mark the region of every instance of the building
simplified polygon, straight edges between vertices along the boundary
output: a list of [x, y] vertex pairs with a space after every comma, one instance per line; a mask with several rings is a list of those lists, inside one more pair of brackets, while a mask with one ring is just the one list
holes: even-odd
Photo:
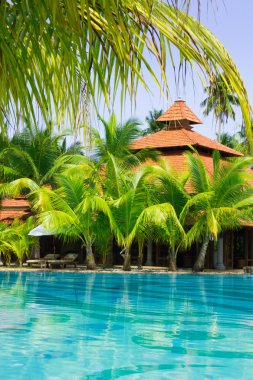
[[[159, 150], [163, 156], [177, 172], [184, 172], [187, 168], [184, 153], [191, 146], [197, 150], [208, 172], [213, 175], [213, 165], [212, 154], [214, 150], [219, 150], [222, 159], [226, 160], [227, 158], [243, 156], [243, 154], [235, 150], [221, 144], [193, 130], [193, 126], [197, 124], [202, 124], [198, 117], [192, 112], [183, 100], [177, 100], [157, 121], [164, 123], [164, 129], [156, 133], [151, 134], [133, 142], [130, 147], [134, 150], [140, 150], [144, 148], [153, 148]], [[253, 265], [253, 222], [252, 225], [245, 225], [238, 231], [230, 231], [226, 232], [219, 238], [216, 250], [213, 243], [209, 245], [206, 263], [207, 268], [227, 269], [240, 268], [247, 265]], [[147, 264], [165, 265], [167, 253], [165, 247], [153, 246], [149, 244], [147, 251]], [[190, 252], [178, 254], [178, 267], [192, 267], [194, 261], [196, 256], [197, 247], [195, 245]]]
[[7, 224], [11, 224], [16, 218], [20, 218], [20, 220], [24, 220], [28, 218], [31, 214], [31, 211], [29, 203], [24, 197], [20, 196], [21, 197], [16, 197], [15, 199], [11, 198], [5, 198], [0, 201], [1, 202], [0, 207], [0, 222], [3, 222]]

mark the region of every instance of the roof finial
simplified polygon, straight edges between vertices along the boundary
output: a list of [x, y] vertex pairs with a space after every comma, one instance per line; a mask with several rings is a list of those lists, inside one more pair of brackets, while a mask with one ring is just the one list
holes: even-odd
[[181, 96], [178, 96], [177, 100], [175, 101], [178, 102], [185, 102]]

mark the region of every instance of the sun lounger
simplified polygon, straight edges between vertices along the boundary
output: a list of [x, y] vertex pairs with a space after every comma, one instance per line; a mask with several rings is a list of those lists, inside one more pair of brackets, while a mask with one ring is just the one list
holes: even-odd
[[26, 263], [29, 265], [27, 266], [40, 265], [41, 269], [44, 265], [46, 268], [49, 259], [50, 260], [55, 260], [60, 257], [60, 254], [50, 253], [51, 254], [46, 254], [43, 258], [35, 259], [31, 259], [26, 261]]
[[75, 266], [76, 268], [78, 258], [78, 254], [76, 253], [67, 253], [61, 258], [57, 260], [48, 260], [47, 263], [50, 268], [58, 267], [65, 268], [67, 264], [68, 265], [70, 264]]

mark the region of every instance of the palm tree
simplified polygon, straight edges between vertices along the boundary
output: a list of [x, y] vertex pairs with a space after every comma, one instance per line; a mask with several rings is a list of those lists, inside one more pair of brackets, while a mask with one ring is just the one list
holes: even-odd
[[112, 201], [112, 213], [114, 221], [113, 226], [113, 231], [118, 244], [123, 247], [121, 254], [124, 260], [123, 265], [123, 270], [127, 271], [131, 271], [131, 247], [134, 241], [138, 242], [140, 252], [144, 241], [148, 239], [159, 240], [161, 236], [166, 234], [168, 240], [174, 248], [173, 239], [181, 233], [181, 238], [183, 232], [174, 208], [168, 201], [164, 202], [160, 202], [154, 187], [154, 183], [155, 173], [153, 167], [146, 166], [135, 172], [127, 172], [119, 169], [117, 170], [118, 176], [116, 177], [117, 181], [114, 185], [118, 189], [119, 197]]
[[130, 170], [137, 170], [138, 167], [148, 159], [155, 161], [157, 160], [159, 153], [153, 149], [143, 149], [137, 152], [135, 151], [131, 151], [131, 142], [133, 141], [141, 135], [140, 124], [138, 120], [134, 119], [130, 119], [122, 124], [118, 124], [115, 115], [113, 113], [108, 122], [102, 120], [104, 128], [104, 136], [103, 138], [97, 130], [93, 130], [93, 158], [100, 166], [100, 170], [103, 174], [104, 184], [104, 190], [106, 193], [108, 198], [115, 199], [119, 198], [122, 194], [121, 190], [124, 189], [123, 183], [121, 177], [125, 175], [131, 177]]
[[[10, 113], [15, 119], [17, 124], [26, 118], [30, 121], [38, 122], [37, 107], [41, 116], [47, 123], [54, 119], [59, 127], [67, 116], [74, 129], [78, 123], [80, 94], [88, 92], [95, 101], [103, 95], [107, 104], [118, 95], [117, 89], [121, 88], [122, 104], [126, 96], [134, 97], [138, 83], [142, 83], [147, 88], [147, 84], [142, 72], [146, 70], [162, 90], [163, 88], [169, 63], [175, 64], [171, 53], [176, 49], [180, 52], [181, 59], [189, 63], [203, 79], [203, 72], [210, 79], [215, 79], [220, 72], [225, 72], [232, 90], [238, 98], [243, 114], [248, 136], [251, 137], [250, 122], [251, 111], [245, 86], [233, 61], [218, 39], [196, 19], [190, 16], [177, 6], [178, 2], [172, 0], [167, 2], [161, 0], [109, 1], [96, 0], [84, 3], [79, 0], [65, 0], [58, 2], [43, 1], [38, 3], [31, 0], [23, 1], [11, 1], [5, 0], [0, 2], [0, 55], [1, 59], [0, 94], [1, 125], [7, 125]], [[161, 72], [157, 75], [152, 68], [155, 59], [158, 63]], [[182, 3], [189, 5], [190, 0]]]
[[147, 127], [142, 133], [143, 136], [157, 132], [163, 129], [164, 129], [164, 123], [158, 122], [157, 121], [158, 118], [163, 114], [163, 110], [157, 110], [155, 109], [151, 111], [150, 110], [148, 115], [145, 119], [148, 125], [148, 129]]
[[212, 239], [217, 239], [219, 233], [225, 230], [240, 228], [242, 222], [252, 220], [253, 212], [253, 189], [249, 182], [250, 176], [246, 170], [252, 162], [252, 158], [240, 157], [231, 162], [223, 162], [219, 154], [216, 150], [213, 155], [213, 174], [211, 177], [197, 152], [194, 153], [188, 152], [186, 154], [188, 161], [190, 176], [190, 181], [193, 195], [185, 205], [180, 218], [181, 222], [191, 226], [186, 236], [188, 247], [194, 242], [202, 242], [202, 246], [194, 266], [194, 271], [201, 271], [204, 267], [204, 262], [209, 242]]
[[66, 148], [63, 135], [53, 135], [49, 129], [40, 130], [24, 128], [21, 132], [18, 131], [9, 142], [8, 141], [0, 153], [0, 177], [2, 182], [22, 178], [29, 178], [39, 185], [49, 184], [53, 185], [53, 174], [58, 171], [67, 164], [74, 163], [80, 158], [81, 150], [79, 146], [74, 146], [69, 149]]
[[108, 121], [101, 119], [104, 129], [104, 137], [101, 136], [98, 130], [93, 129], [93, 159], [100, 162], [103, 165], [107, 165], [110, 171], [110, 167], [111, 155], [121, 164], [124, 162], [126, 166], [137, 166], [147, 159], [156, 160], [158, 154], [155, 150], [146, 148], [138, 152], [134, 151], [131, 151], [131, 143], [139, 137], [141, 136], [140, 123], [137, 119], [131, 118], [125, 122], [118, 125], [115, 114], [112, 114]]
[[156, 202], [163, 203], [169, 203], [174, 209], [177, 220], [177, 223], [169, 218], [161, 230], [158, 233], [159, 238], [158, 240], [169, 246], [169, 252], [168, 256], [169, 260], [169, 270], [176, 271], [176, 263], [178, 250], [186, 248], [185, 241], [186, 237], [184, 228], [186, 227], [180, 221], [182, 212], [186, 204], [190, 199], [190, 194], [184, 189], [187, 179], [188, 181], [188, 174], [182, 175], [178, 177], [171, 169], [168, 165], [166, 161], [161, 161], [159, 166], [154, 167], [154, 185], [153, 191], [155, 192]]
[[219, 141], [220, 143], [238, 151], [244, 154], [245, 155], [247, 155], [248, 151], [247, 143], [245, 139], [245, 135], [244, 135], [243, 131], [231, 135], [228, 133], [222, 133], [219, 137]]
[[229, 117], [235, 120], [235, 115], [234, 106], [239, 106], [239, 101], [237, 97], [233, 92], [232, 88], [230, 84], [226, 84], [227, 79], [225, 78], [224, 74], [219, 74], [215, 79], [214, 83], [211, 82], [209, 87], [206, 87], [205, 90], [208, 96], [201, 102], [201, 106], [205, 108], [204, 115], [208, 116], [212, 112], [214, 112], [214, 115], [217, 120], [219, 124], [218, 132], [217, 136], [219, 142], [220, 140], [222, 131], [222, 127], [228, 120]]
[[[101, 119], [104, 129], [103, 138], [96, 128], [93, 131], [93, 152], [92, 159], [100, 165], [100, 170], [103, 175], [104, 183], [104, 191], [107, 198], [117, 199], [121, 194], [120, 190], [116, 185], [119, 181], [120, 171], [126, 172], [130, 169], [136, 170], [137, 166], [149, 159], [156, 161], [158, 154], [155, 150], [149, 149], [144, 149], [138, 152], [130, 150], [131, 142], [140, 136], [141, 132], [139, 127], [140, 123], [137, 119], [132, 118], [123, 123], [118, 124], [115, 114], [112, 114], [108, 121]], [[113, 254], [112, 250], [113, 244], [113, 237], [106, 222], [105, 224], [103, 237], [99, 233], [95, 244], [99, 250], [103, 252], [104, 261], [108, 261], [108, 264], [113, 261]]]
[[[63, 135], [55, 135], [48, 129], [37, 131], [33, 129], [24, 128], [21, 132], [17, 132], [10, 141], [7, 141], [3, 149], [0, 153], [0, 181], [1, 179], [0, 192], [2, 197], [17, 196], [24, 193], [32, 203], [31, 193], [43, 186], [47, 186], [54, 187], [56, 184], [54, 176], [67, 168], [72, 167], [76, 165], [88, 161], [82, 155], [81, 147], [77, 144], [67, 148]], [[36, 240], [36, 246], [37, 254], [39, 254], [39, 240]]]
[[28, 233], [34, 226], [34, 221], [32, 217], [29, 217], [25, 222], [21, 222], [17, 219], [10, 225], [2, 225], [0, 228], [0, 250], [6, 262], [10, 262], [12, 252], [17, 258], [21, 267], [26, 256], [29, 256], [31, 248], [34, 243], [34, 238], [28, 235]]
[[101, 233], [105, 220], [100, 218], [100, 214], [104, 214], [108, 219], [107, 223], [112, 220], [109, 206], [103, 197], [100, 180], [99, 173], [95, 174], [96, 170], [96, 166], [91, 164], [85, 168], [82, 166], [73, 168], [73, 170], [68, 170], [67, 172], [57, 176], [58, 189], [53, 190], [46, 188], [41, 188], [34, 192], [34, 207], [39, 213], [39, 220], [45, 227], [48, 231], [54, 231], [54, 234], [61, 237], [65, 241], [72, 241], [81, 240], [86, 249], [87, 269], [95, 269], [96, 265], [93, 250], [93, 245], [97, 237], [97, 233]]

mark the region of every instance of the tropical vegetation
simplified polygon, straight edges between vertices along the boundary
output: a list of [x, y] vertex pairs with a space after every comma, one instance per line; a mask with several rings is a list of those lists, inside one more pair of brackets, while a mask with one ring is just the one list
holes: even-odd
[[220, 127], [231, 118], [235, 121], [235, 112], [234, 107], [239, 105], [238, 99], [231, 88], [228, 89], [224, 81], [224, 74], [219, 74], [215, 81], [215, 87], [211, 85], [205, 88], [205, 92], [208, 96], [201, 102], [201, 106], [205, 108], [204, 111], [204, 115], [209, 115], [209, 113], [213, 111], [215, 116], [219, 123]]
[[14, 255], [17, 259], [20, 266], [22, 266], [24, 261], [30, 256], [32, 252], [32, 248], [35, 242], [33, 237], [29, 236], [28, 234], [32, 229], [34, 225], [33, 217], [29, 217], [25, 222], [22, 222], [17, 219], [10, 225], [4, 223], [0, 223], [0, 255], [3, 263], [9, 265]]
[[[142, 73], [147, 72], [161, 90], [168, 91], [167, 71], [170, 65], [175, 68], [175, 50], [180, 54], [180, 67], [191, 66], [197, 73], [204, 85], [216, 86], [221, 76], [225, 87], [237, 97], [243, 116], [249, 143], [251, 146], [251, 110], [246, 89], [235, 64], [220, 41], [198, 20], [188, 14], [188, 10], [192, 1], [133, 0], [83, 1], [78, 0], [48, 1], [35, 2], [31, 0], [23, 1], [16, 0], [12, 1], [5, 0], [0, 2], [0, 122], [1, 128], [6, 132], [11, 127], [15, 128], [27, 121], [29, 127], [34, 124], [57, 125], [59, 129], [65, 127], [67, 120], [72, 128], [85, 127], [87, 121], [84, 103], [90, 97], [97, 109], [101, 96], [110, 108], [120, 89], [122, 105], [127, 96], [134, 100], [138, 83], [148, 89], [148, 81]], [[159, 73], [155, 72], [154, 60], [158, 63]]]
[[145, 136], [149, 134], [157, 132], [163, 129], [164, 127], [164, 123], [156, 121], [163, 113], [163, 110], [157, 110], [155, 109], [151, 111], [150, 110], [148, 116], [146, 116], [145, 120], [148, 125], [148, 128], [145, 129], [142, 134]]
[[[204, 102], [207, 114], [213, 109], [221, 123], [230, 116], [234, 117], [233, 105], [241, 106], [248, 146], [252, 148], [252, 111], [244, 84], [229, 54], [215, 36], [196, 19], [188, 14], [191, 0], [183, 1], [180, 8], [178, 1], [148, 0], [99, 0], [89, 1], [71, 0], [35, 2], [31, 0], [0, 1], [0, 120], [1, 132], [0, 145], [0, 189], [2, 197], [22, 195], [29, 200], [34, 215], [24, 223], [17, 220], [11, 225], [0, 225], [0, 244], [2, 256], [9, 259], [14, 252], [21, 265], [34, 240], [26, 235], [29, 228], [40, 223], [65, 242], [80, 240], [86, 250], [86, 262], [89, 269], [96, 269], [95, 248], [109, 255], [114, 242], [120, 246], [124, 270], [131, 270], [131, 247], [138, 243], [140, 259], [144, 245], [151, 240], [168, 245], [169, 269], [176, 270], [177, 253], [198, 241], [204, 244], [194, 269], [202, 269], [207, 244], [211, 237], [216, 239], [222, 229], [239, 228], [241, 221], [251, 218], [252, 196], [245, 170], [250, 160], [240, 159], [228, 164], [223, 163], [215, 153], [213, 160], [214, 178], [210, 179], [207, 171], [197, 154], [187, 153], [189, 171], [179, 179], [163, 162], [159, 162], [159, 153], [148, 149], [137, 152], [131, 152], [131, 142], [141, 135], [138, 120], [132, 119], [119, 125], [113, 113], [109, 121], [101, 120], [104, 127], [105, 137], [96, 130], [92, 130], [90, 155], [83, 156], [84, 149], [77, 144], [68, 149], [65, 136], [61, 135], [67, 126], [76, 134], [83, 127], [85, 135], [89, 122], [89, 102], [97, 112], [101, 101], [113, 110], [115, 98], [120, 95], [121, 107], [128, 96], [134, 102], [139, 83], [148, 90], [148, 82], [142, 72], [147, 72], [164, 94], [170, 91], [166, 76], [169, 64], [175, 69], [175, 50], [179, 53], [180, 67], [191, 66], [204, 84], [208, 97]], [[147, 118], [149, 126], [144, 135], [162, 128], [154, 120], [161, 111], [153, 110]], [[222, 197], [223, 185], [228, 195], [227, 201]], [[186, 182], [191, 184], [192, 192], [186, 191]], [[159, 73], [154, 70], [154, 61], [158, 63]]]
[[252, 158], [242, 157], [235, 159], [231, 162], [223, 162], [218, 152], [216, 150], [213, 155], [213, 174], [208, 173], [203, 162], [197, 152], [185, 152], [188, 160], [189, 175], [192, 195], [185, 205], [181, 215], [182, 224], [188, 221], [190, 228], [186, 235], [186, 242], [189, 247], [194, 242], [202, 242], [202, 246], [199, 253], [193, 268], [196, 271], [203, 270], [208, 245], [211, 239], [217, 240], [219, 234], [224, 231], [237, 229], [241, 227], [241, 222], [252, 221], [253, 203], [253, 188], [249, 182], [251, 175], [246, 171], [252, 163]]
[[[114, 114], [107, 122], [103, 121], [105, 130], [104, 139], [98, 132], [94, 131], [92, 155], [90, 159], [80, 154], [80, 147], [75, 151], [64, 149], [64, 154], [59, 148], [59, 141], [43, 132], [41, 136], [45, 137], [50, 154], [50, 140], [57, 154], [44, 158], [41, 170], [36, 155], [31, 153], [36, 150], [33, 139], [26, 139], [26, 146], [22, 149], [15, 147], [13, 141], [3, 150], [0, 159], [2, 173], [1, 196], [15, 196], [20, 193], [28, 198], [34, 215], [24, 223], [17, 221], [12, 225], [1, 225], [1, 252], [6, 262], [14, 253], [22, 265], [25, 256], [30, 254], [33, 240], [26, 234], [33, 224], [43, 224], [44, 228], [52, 232], [65, 243], [79, 241], [86, 250], [86, 261], [87, 269], [96, 269], [99, 251], [103, 256], [103, 263], [113, 252], [113, 243], [120, 247], [124, 270], [131, 270], [131, 250], [133, 245], [138, 245], [140, 265], [141, 265], [143, 247], [150, 241], [165, 245], [168, 250], [168, 269], [175, 271], [178, 252], [187, 250], [194, 243], [203, 244], [193, 270], [198, 271], [203, 269], [208, 244], [211, 239], [216, 240], [222, 231], [241, 228], [241, 222], [252, 220], [253, 214], [253, 187], [249, 185], [250, 175], [247, 170], [253, 162], [251, 158], [240, 157], [231, 161], [223, 161], [216, 151], [213, 157], [213, 176], [208, 172], [197, 151], [185, 152], [189, 168], [184, 174], [176, 175], [166, 162], [160, 158], [158, 152], [146, 150], [135, 153], [131, 151], [131, 141], [142, 134], [137, 121], [131, 120], [118, 125]], [[30, 167], [40, 168], [35, 172], [43, 174], [36, 177]], [[27, 167], [21, 158], [23, 153], [27, 159]], [[22, 177], [27, 170], [29, 177]], [[54, 165], [60, 159], [61, 164]], [[31, 131], [25, 130], [25, 134]]]

